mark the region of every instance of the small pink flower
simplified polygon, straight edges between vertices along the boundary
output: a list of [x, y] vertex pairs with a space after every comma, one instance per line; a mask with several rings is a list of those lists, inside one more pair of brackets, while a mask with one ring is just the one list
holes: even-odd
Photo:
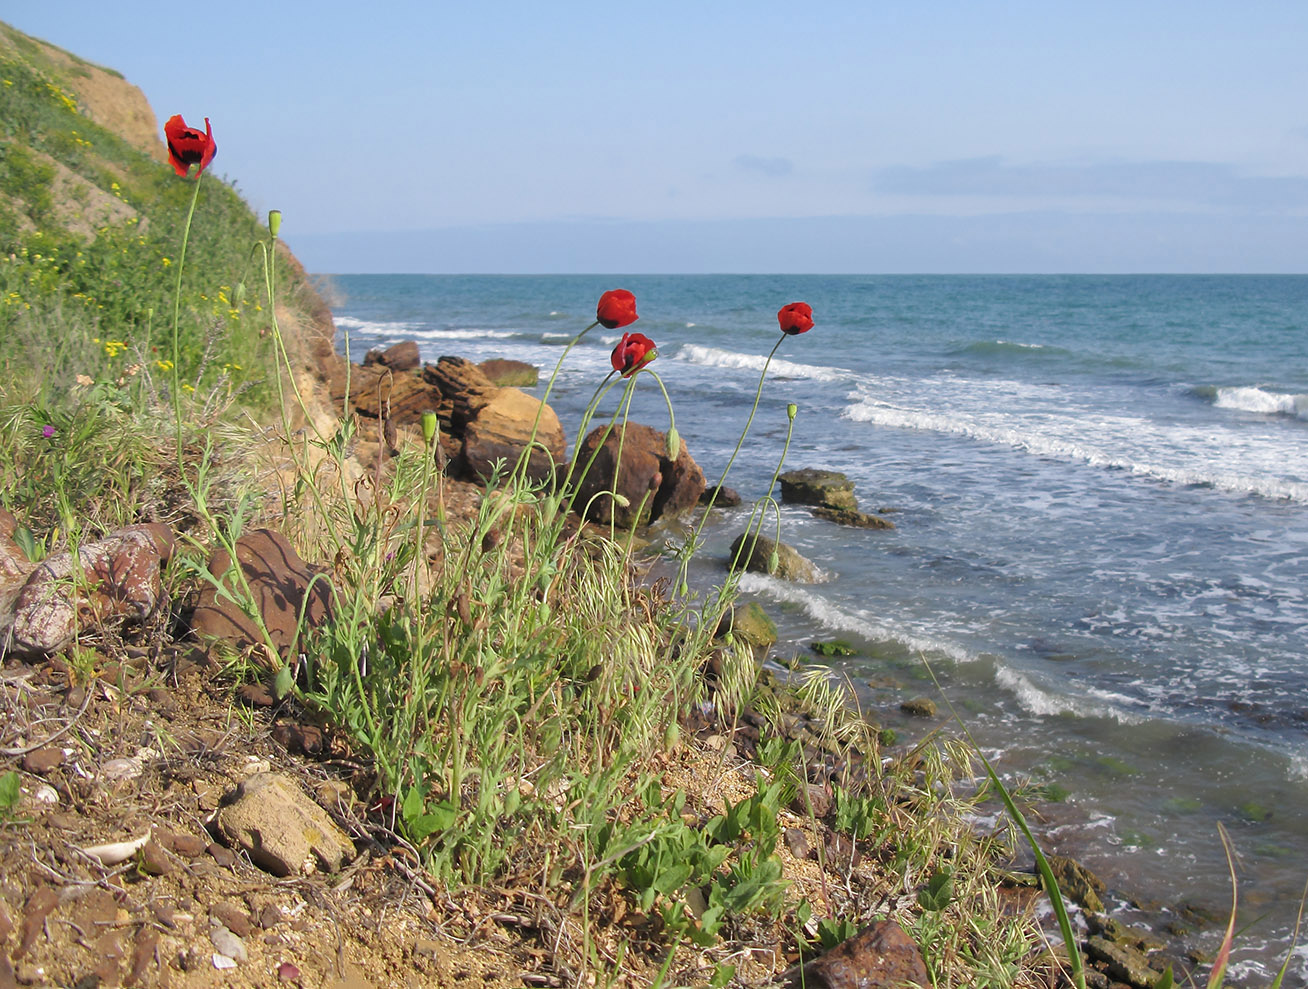
[[53, 438], [56, 432], [55, 426], [47, 424], [42, 429], [42, 436], [47, 439]]

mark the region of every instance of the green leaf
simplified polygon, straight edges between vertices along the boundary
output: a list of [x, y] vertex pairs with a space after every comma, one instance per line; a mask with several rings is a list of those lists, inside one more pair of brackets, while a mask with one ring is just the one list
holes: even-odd
[[918, 893], [918, 902], [926, 911], [939, 911], [945, 909], [951, 901], [953, 892], [952, 879], [952, 870], [944, 867], [935, 871], [930, 878], [926, 887]]
[[11, 771], [0, 777], [0, 813], [10, 810], [17, 804], [20, 797], [20, 778], [18, 772]]

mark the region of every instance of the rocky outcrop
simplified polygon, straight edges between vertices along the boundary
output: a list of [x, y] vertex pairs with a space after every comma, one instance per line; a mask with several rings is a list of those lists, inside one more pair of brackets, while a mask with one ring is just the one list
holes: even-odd
[[489, 402], [498, 389], [478, 366], [461, 357], [443, 356], [434, 364], [425, 365], [421, 376], [440, 391], [441, 400], [436, 409], [442, 430], [461, 437], [465, 427], [482, 407]]
[[666, 434], [642, 424], [628, 423], [624, 426], [596, 428], [586, 437], [576, 453], [576, 468], [573, 478], [577, 490], [573, 509], [595, 522], [626, 528], [648, 524], [665, 516], [675, 516], [695, 506], [705, 488], [704, 474], [690, 454], [684, 441], [679, 443], [676, 458], [669, 458]]
[[143, 621], [165, 602], [159, 568], [172, 554], [176, 541], [170, 529], [158, 523], [125, 527], [93, 542], [82, 544], [75, 553], [63, 552], [51, 555], [31, 572], [15, 599], [8, 647], [16, 652], [54, 653], [68, 645], [80, 630], [114, 620]]
[[436, 410], [442, 399], [441, 390], [418, 375], [393, 369], [381, 363], [358, 368], [351, 374], [350, 387], [351, 404], [360, 415], [378, 419], [389, 419], [398, 424], [417, 424], [423, 412]]

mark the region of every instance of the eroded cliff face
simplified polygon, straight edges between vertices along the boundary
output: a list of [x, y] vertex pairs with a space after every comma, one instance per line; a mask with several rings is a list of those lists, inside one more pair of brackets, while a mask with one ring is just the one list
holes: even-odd
[[80, 109], [88, 118], [159, 161], [167, 159], [157, 119], [143, 92], [115, 71], [98, 66], [48, 43], [24, 34], [0, 22], [0, 56], [11, 54], [33, 63], [55, 78], [74, 96]]

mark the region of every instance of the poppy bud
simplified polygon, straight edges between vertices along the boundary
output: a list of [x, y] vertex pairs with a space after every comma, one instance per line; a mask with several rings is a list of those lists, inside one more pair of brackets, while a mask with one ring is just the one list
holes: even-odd
[[435, 412], [427, 411], [422, 414], [420, 419], [422, 435], [425, 443], [429, 446], [433, 443], [438, 431], [438, 418]]
[[614, 500], [620, 507], [625, 508], [630, 507], [630, 501], [627, 497], [620, 493], [615, 492], [613, 495]]
[[273, 688], [274, 697], [279, 700], [284, 699], [291, 691], [294, 684], [294, 677], [290, 665], [286, 664], [279, 670], [274, 679]]
[[241, 305], [246, 297], [247, 291], [245, 283], [242, 281], [236, 285], [234, 292], [234, 301], [237, 306]]
[[282, 211], [274, 209], [269, 212], [268, 217], [268, 226], [273, 239], [278, 236], [281, 224], [282, 216]]
[[674, 426], [669, 429], [666, 438], [666, 448], [669, 459], [674, 461], [678, 458], [680, 450], [680, 438], [677, 430]]
[[773, 550], [769, 557], [768, 564], [768, 573], [771, 574], [775, 573], [779, 567], [779, 555], [777, 551]]
[[787, 412], [788, 420], [792, 422], [795, 420], [797, 413], [797, 405], [794, 403], [787, 403]]

